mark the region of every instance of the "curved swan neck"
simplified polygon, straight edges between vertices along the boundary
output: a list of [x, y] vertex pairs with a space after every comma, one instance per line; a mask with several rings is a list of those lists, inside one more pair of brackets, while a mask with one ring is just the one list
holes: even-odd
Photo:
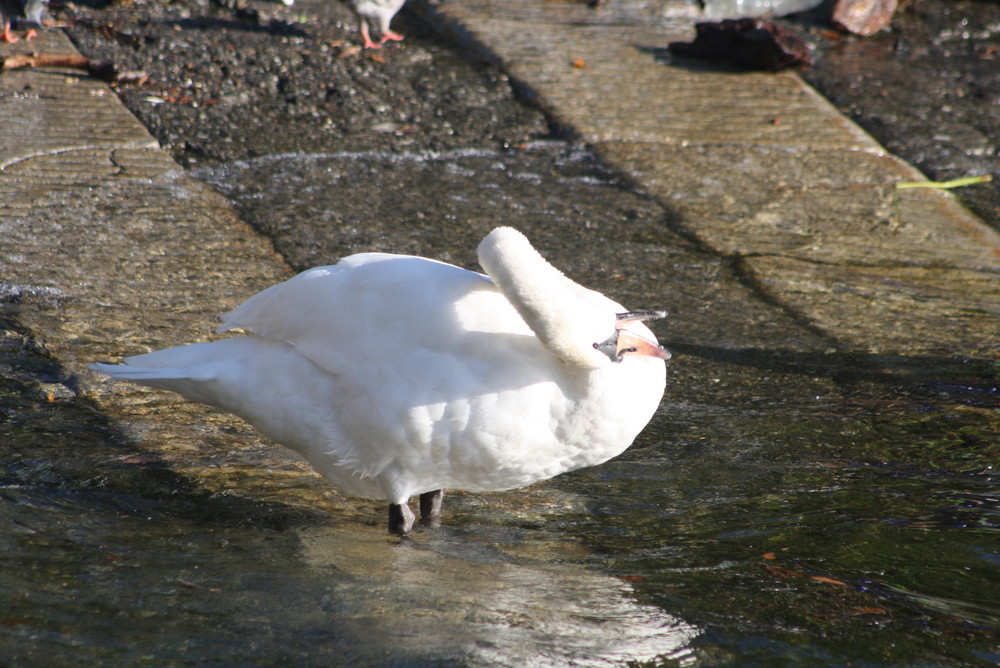
[[593, 342], [601, 340], [615, 329], [615, 304], [604, 296], [578, 285], [546, 261], [532, 246], [524, 235], [510, 227], [495, 228], [478, 246], [479, 260], [485, 271], [546, 347], [564, 361], [585, 368], [596, 368], [605, 366], [610, 362], [607, 357], [594, 350]]

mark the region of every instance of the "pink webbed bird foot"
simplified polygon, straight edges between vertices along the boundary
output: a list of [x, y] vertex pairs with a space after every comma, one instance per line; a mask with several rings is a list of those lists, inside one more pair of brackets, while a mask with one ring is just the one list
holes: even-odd
[[3, 25], [3, 30], [0, 34], [0, 41], [8, 43], [15, 43], [21, 40], [11, 32], [11, 24], [6, 21]]
[[381, 38], [378, 43], [372, 40], [370, 34], [367, 24], [362, 21], [361, 33], [363, 40], [363, 44], [364, 48], [373, 49], [380, 49], [387, 41], [402, 41], [405, 36], [392, 31], [384, 31]]

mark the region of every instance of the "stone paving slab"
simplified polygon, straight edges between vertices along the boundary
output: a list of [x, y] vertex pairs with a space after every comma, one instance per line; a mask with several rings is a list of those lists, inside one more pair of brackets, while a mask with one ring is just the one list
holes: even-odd
[[749, 146], [677, 146], [637, 143], [601, 145], [601, 153], [675, 211], [685, 229], [714, 251], [744, 260], [743, 266], [760, 288], [850, 348], [878, 352], [902, 350], [912, 353], [949, 350], [969, 355], [994, 355], [1000, 338], [1000, 257], [993, 232], [950, 197], [929, 189], [895, 190], [893, 183], [924, 178], [913, 168], [890, 155], [838, 150], [815, 151]]
[[468, 34], [488, 45], [507, 72], [524, 83], [554, 120], [591, 144], [607, 141], [643, 141], [676, 144], [749, 143], [796, 147], [880, 150], [861, 129], [843, 117], [795, 74], [766, 74], [711, 70], [698, 63], [670, 68], [667, 43], [688, 38], [687, 30], [665, 31], [659, 27], [551, 24], [538, 29], [526, 37], [526, 22], [465, 15]]
[[[261, 441], [243, 421], [191, 402], [178, 402], [176, 395], [137, 387], [123, 393], [122, 386], [85, 368], [92, 361], [118, 361], [121, 356], [211, 338], [219, 315], [264, 287], [288, 277], [292, 273], [269, 244], [238, 218], [225, 200], [209, 186], [186, 175], [105, 84], [73, 71], [26, 70], [9, 71], [0, 76], [0, 285], [0, 306], [15, 313], [16, 321], [58, 361], [65, 375], [62, 396], [80, 394], [96, 401], [133, 442], [169, 459], [172, 470], [194, 476], [210, 491], [252, 485], [254, 499], [280, 496], [285, 503], [321, 508], [338, 496], [295, 455]], [[28, 48], [51, 53], [77, 53], [61, 31], [48, 31], [36, 41], [3, 46], [4, 52]], [[267, 467], [258, 466], [262, 451], [267, 453]], [[254, 470], [253, 476], [239, 476], [239, 469]], [[292, 486], [295, 494], [281, 496]]]
[[516, 0], [465, 0], [424, 8], [428, 18], [469, 48], [495, 61], [521, 82], [554, 122], [586, 141], [610, 164], [677, 214], [677, 225], [711, 251], [746, 260], [742, 266], [763, 291], [850, 349], [915, 353], [948, 350], [956, 354], [996, 355], [1000, 350], [1000, 235], [957, 203], [951, 193], [928, 189], [896, 191], [891, 184], [925, 179], [915, 168], [892, 156], [793, 73], [752, 73], [671, 56], [665, 47], [670, 41], [691, 41], [696, 18], [677, 4], [658, 19], [649, 14], [650, 3], [626, 2], [613, 19], [580, 3]]
[[[0, 100], [0, 169], [6, 170], [10, 166], [37, 156], [61, 154], [90, 149], [157, 148], [156, 140], [119, 103], [107, 85], [77, 70], [48, 68], [35, 70], [26, 68], [4, 72], [0, 78], [3, 93]], [[37, 50], [53, 53], [77, 53], [75, 49], [62, 31], [50, 30], [34, 40], [1, 46], [4, 54], [27, 53]], [[67, 113], [52, 113], [57, 106], [64, 107]]]

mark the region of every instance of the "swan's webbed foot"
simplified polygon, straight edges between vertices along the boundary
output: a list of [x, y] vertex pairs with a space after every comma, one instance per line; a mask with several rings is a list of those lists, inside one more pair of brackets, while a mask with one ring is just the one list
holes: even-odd
[[390, 504], [388, 512], [389, 518], [388, 528], [389, 532], [404, 537], [408, 536], [411, 530], [415, 520], [415, 516], [407, 503], [400, 504]]
[[421, 522], [433, 526], [439, 525], [442, 507], [443, 495], [443, 490], [439, 489], [421, 494], [419, 499], [421, 518]]
[[[408, 536], [412, 529], [416, 518], [408, 503], [390, 504], [388, 510], [388, 532], [404, 537]], [[421, 522], [431, 526], [436, 526], [441, 514], [443, 495], [443, 489], [420, 494], [419, 499]]]

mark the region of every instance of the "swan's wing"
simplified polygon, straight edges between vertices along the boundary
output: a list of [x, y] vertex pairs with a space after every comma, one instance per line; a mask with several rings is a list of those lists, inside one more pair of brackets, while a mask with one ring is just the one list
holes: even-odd
[[[363, 454], [351, 448], [367, 475], [376, 475], [389, 461], [406, 462], [410, 468], [444, 467], [451, 456], [477, 459], [476, 448], [453, 449], [453, 441], [479, 438], [500, 412], [517, 417], [501, 433], [514, 429], [527, 414], [540, 413], [535, 422], [545, 425], [551, 420], [550, 394], [562, 395], [555, 383], [557, 361], [544, 348], [510, 304], [487, 277], [443, 263], [408, 256], [364, 255], [347, 258], [336, 266], [312, 269], [257, 295], [225, 317], [223, 329], [247, 328], [263, 339], [280, 340], [328, 374], [335, 388], [320, 398], [347, 444], [365, 444]], [[482, 470], [492, 471], [498, 465], [489, 457]], [[309, 458], [319, 468], [322, 458], [314, 453]], [[313, 452], [308, 444], [299, 450]]]
[[334, 373], [383, 366], [390, 360], [413, 355], [469, 355], [467, 334], [470, 320], [482, 319], [481, 315], [463, 316], [469, 309], [461, 305], [471, 299], [477, 313], [484, 298], [489, 301], [490, 319], [521, 321], [497, 291], [488, 277], [445, 263], [412, 256], [370, 253], [349, 256], [336, 265], [314, 268], [261, 292], [222, 318], [221, 331], [239, 328], [251, 330], [259, 337], [286, 342], [322, 368]]

